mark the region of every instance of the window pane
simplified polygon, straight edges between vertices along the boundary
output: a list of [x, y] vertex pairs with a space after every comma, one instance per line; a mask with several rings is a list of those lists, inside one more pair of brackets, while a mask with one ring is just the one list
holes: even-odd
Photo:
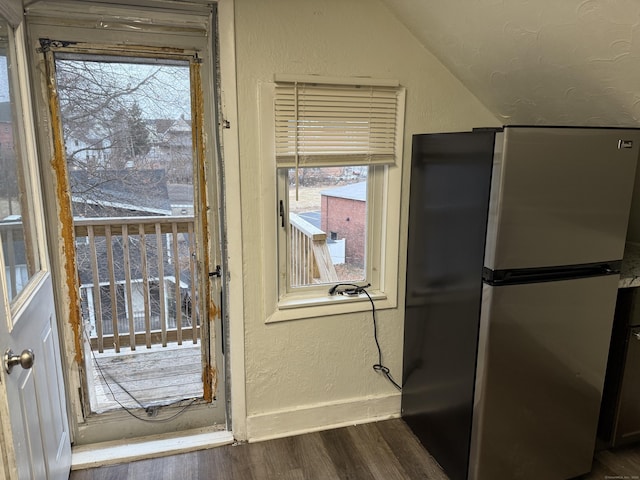
[[17, 134], [20, 130], [17, 120], [17, 92], [12, 82], [13, 61], [10, 48], [10, 28], [3, 21], [0, 25], [0, 189], [0, 234], [4, 255], [5, 271], [9, 297], [12, 301], [20, 293], [31, 277], [39, 268], [35, 242], [32, 237], [28, 216], [29, 209], [26, 203], [31, 196], [26, 193]]
[[193, 187], [190, 72], [188, 61], [165, 63], [161, 60], [118, 57], [76, 56], [61, 56], [56, 61], [56, 71], [74, 217], [116, 217], [160, 215], [193, 215]]
[[299, 287], [315, 284], [364, 281], [366, 268], [367, 228], [367, 187], [368, 167], [346, 167], [299, 168], [297, 182], [295, 169], [288, 169], [289, 189], [290, 234], [288, 254], [289, 258], [290, 287]]

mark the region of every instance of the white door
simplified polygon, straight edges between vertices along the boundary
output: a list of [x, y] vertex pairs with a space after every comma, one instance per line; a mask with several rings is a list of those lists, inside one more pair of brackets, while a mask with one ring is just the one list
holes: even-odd
[[[11, 353], [5, 353], [3, 377], [4, 391], [9, 411], [10, 425], [4, 431], [13, 437], [13, 458], [10, 467], [9, 478], [30, 479], [67, 479], [69, 475], [71, 454], [66, 411], [61, 379], [61, 368], [53, 300], [51, 279], [49, 273], [39, 272], [28, 287], [29, 291], [25, 292], [24, 305], [13, 315], [4, 295], [0, 336], [3, 351], [13, 351], [17, 363], [12, 367]], [[6, 449], [11, 449], [10, 442], [5, 442]], [[5, 369], [8, 357], [9, 370]]]
[[14, 30], [5, 20], [0, 19], [0, 358], [3, 364], [0, 370], [0, 416], [4, 469], [0, 471], [0, 478], [15, 479], [68, 479], [70, 469], [71, 451], [51, 276], [46, 252], [37, 166], [35, 157], [34, 138], [24, 52], [24, 36], [20, 25]]

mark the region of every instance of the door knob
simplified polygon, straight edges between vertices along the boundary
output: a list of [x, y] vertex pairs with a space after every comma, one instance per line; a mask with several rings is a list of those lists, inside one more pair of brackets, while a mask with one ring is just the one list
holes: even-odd
[[24, 349], [20, 355], [14, 354], [12, 350], [8, 349], [4, 355], [4, 367], [6, 372], [10, 374], [14, 366], [19, 365], [25, 369], [29, 369], [33, 366], [35, 358], [34, 352], [30, 349]]

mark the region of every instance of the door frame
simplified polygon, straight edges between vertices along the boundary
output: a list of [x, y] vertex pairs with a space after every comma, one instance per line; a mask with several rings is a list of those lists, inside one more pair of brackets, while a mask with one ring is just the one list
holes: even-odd
[[[29, 23], [31, 63], [33, 71], [33, 80], [39, 107], [37, 113], [40, 125], [49, 125], [48, 98], [46, 90], [42, 85], [42, 76], [44, 69], [42, 54], [37, 53], [40, 37], [74, 39], [70, 32], [72, 26], [78, 29], [82, 29], [97, 37], [98, 32], [105, 38], [104, 43], [119, 41], [135, 45], [164, 46], [167, 40], [158, 35], [121, 30], [117, 31], [97, 30], [86, 22], [85, 12], [64, 11], [64, 5], [58, 8], [55, 3], [52, 11], [48, 9], [52, 7], [34, 5], [32, 9], [27, 8], [27, 19]], [[77, 394], [83, 374], [82, 369], [82, 352], [77, 349], [75, 337], [69, 328], [62, 328], [62, 335], [66, 345], [65, 366], [67, 374], [68, 400], [72, 429], [75, 434], [74, 440], [79, 444], [100, 442], [102, 437], [86, 431], [86, 418], [82, 411], [83, 401]], [[64, 252], [67, 247], [58, 221], [49, 222], [53, 266], [54, 281], [58, 288], [57, 297], [66, 301], [57, 302], [60, 306], [59, 318], [70, 318], [71, 309], [69, 303], [70, 293], [74, 286], [69, 282], [64, 273], [69, 270], [64, 263]], [[219, 172], [212, 178], [212, 173], [221, 170], [221, 161], [218, 157], [217, 161], [206, 162], [206, 170], [201, 173], [211, 179], [206, 185], [207, 191], [200, 194], [209, 196], [210, 207], [206, 217], [210, 227], [209, 234], [216, 238], [221, 238], [222, 225], [226, 219], [221, 201], [225, 196], [223, 191], [222, 176]], [[186, 41], [184, 37], [175, 34], [175, 25], [186, 26], [185, 31], [199, 19], [201, 24], [206, 5], [195, 9], [199, 14], [192, 15], [195, 6], [191, 5], [185, 14], [160, 12], [159, 19], [169, 21], [173, 32], [171, 40], [176, 48], [194, 49], [193, 41]], [[225, 292], [220, 310], [216, 312], [216, 317], [222, 320], [215, 323], [210, 340], [217, 348], [218, 355], [223, 342], [227, 354], [232, 350], [228, 347], [229, 329], [225, 328], [225, 339], [220, 334], [223, 325], [228, 323], [230, 309], [224, 308], [230, 303]], [[206, 72], [203, 68], [202, 79], [205, 105], [204, 114], [207, 118], [205, 125], [212, 126], [217, 118], [216, 112], [212, 112], [214, 103], [209, 96], [215, 84], [212, 72]], [[44, 182], [47, 201], [47, 218], [58, 219], [57, 200], [59, 194], [65, 195], [64, 191], [58, 190], [52, 175], [47, 175]], [[94, 422], [94, 431], [99, 431], [107, 437], [113, 434], [112, 420], [128, 417], [126, 413], [107, 416]], [[209, 252], [209, 271], [213, 271], [216, 264], [223, 265], [224, 276], [222, 286], [226, 285], [231, 276], [227, 271], [226, 254], [218, 252]], [[232, 362], [225, 359], [223, 368], [218, 369], [225, 372], [223, 388], [226, 392], [224, 403], [217, 406], [226, 411], [227, 422], [230, 423], [231, 417], [229, 413], [230, 403], [228, 392], [229, 366]], [[47, 145], [41, 158], [52, 158], [53, 146], [49, 131], [44, 128], [39, 132], [41, 145]], [[199, 40], [213, 43], [202, 49], [210, 58], [209, 65], [214, 65], [213, 58], [215, 43], [206, 36]], [[137, 436], [159, 433], [152, 428], [142, 429]], [[105, 7], [116, 19], [120, 7]], [[209, 134], [208, 151], [210, 157], [214, 147], [214, 140]], [[231, 120], [227, 103], [223, 100], [221, 107], [225, 109], [225, 118]], [[226, 6], [224, 10], [227, 15], [233, 11], [228, 8], [232, 1], [222, 1]], [[239, 189], [232, 189], [237, 197], [226, 201], [239, 201]], [[186, 420], [180, 428], [190, 428]], [[227, 24], [227, 21], [218, 20], [220, 25]], [[229, 68], [229, 59], [223, 63]], [[122, 430], [116, 430], [118, 435], [122, 436]], [[208, 23], [213, 27], [210, 14]], [[233, 71], [235, 76], [235, 66], [232, 62]], [[212, 284], [210, 288], [220, 288]], [[233, 97], [235, 106], [235, 90]], [[236, 151], [237, 149], [237, 132], [236, 137]], [[69, 27], [61, 33], [64, 27]], [[225, 249], [224, 242], [220, 244]]]
[[234, 0], [217, 0], [218, 57], [220, 64], [219, 75], [221, 111], [225, 117], [217, 123], [227, 122], [221, 132], [221, 138], [218, 144], [224, 145], [224, 155], [217, 156], [224, 165], [224, 177], [220, 192], [222, 201], [220, 205], [224, 214], [223, 260], [226, 273], [223, 284], [226, 291], [223, 296], [223, 324], [226, 332], [222, 339], [225, 343], [228, 361], [225, 362], [225, 376], [228, 394], [227, 417], [230, 421], [230, 428], [237, 440], [248, 440], [246, 393], [244, 305], [243, 236], [241, 215], [227, 215], [226, 204], [241, 206], [241, 187], [239, 137], [239, 123], [236, 69], [235, 30], [235, 11]]

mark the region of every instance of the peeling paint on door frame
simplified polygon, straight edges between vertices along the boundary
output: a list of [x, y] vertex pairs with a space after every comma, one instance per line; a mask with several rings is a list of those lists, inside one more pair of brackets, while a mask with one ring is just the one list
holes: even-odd
[[51, 127], [54, 155], [50, 162], [55, 175], [56, 198], [58, 215], [58, 232], [61, 242], [61, 254], [67, 289], [66, 293], [70, 305], [68, 322], [73, 330], [75, 361], [81, 368], [83, 364], [82, 333], [82, 324], [80, 312], [79, 283], [78, 283], [75, 253], [67, 254], [75, 251], [73, 224], [73, 215], [71, 209], [70, 190], [66, 165], [64, 140], [55, 77], [55, 60], [51, 49], [43, 50], [45, 59], [46, 79], [51, 120]]
[[[201, 219], [197, 224], [201, 230], [200, 235], [195, 236], [203, 242], [200, 250], [202, 261], [200, 272], [208, 272], [212, 270], [209, 252], [209, 230], [208, 219], [209, 203], [207, 197], [207, 184], [205, 164], [206, 154], [206, 147], [204, 131], [204, 102], [200, 70], [201, 64], [197, 56], [190, 60], [192, 127], [192, 138], [194, 165], [198, 180], [196, 184], [196, 216]], [[209, 340], [203, 353], [203, 372], [204, 400], [209, 403], [213, 401], [217, 387], [217, 374], [211, 344], [215, 344], [215, 328], [213, 327], [215, 319], [220, 317], [219, 309], [213, 299], [209, 274], [199, 276], [199, 287], [202, 292], [202, 297], [208, 301], [199, 302], [202, 336]]]

